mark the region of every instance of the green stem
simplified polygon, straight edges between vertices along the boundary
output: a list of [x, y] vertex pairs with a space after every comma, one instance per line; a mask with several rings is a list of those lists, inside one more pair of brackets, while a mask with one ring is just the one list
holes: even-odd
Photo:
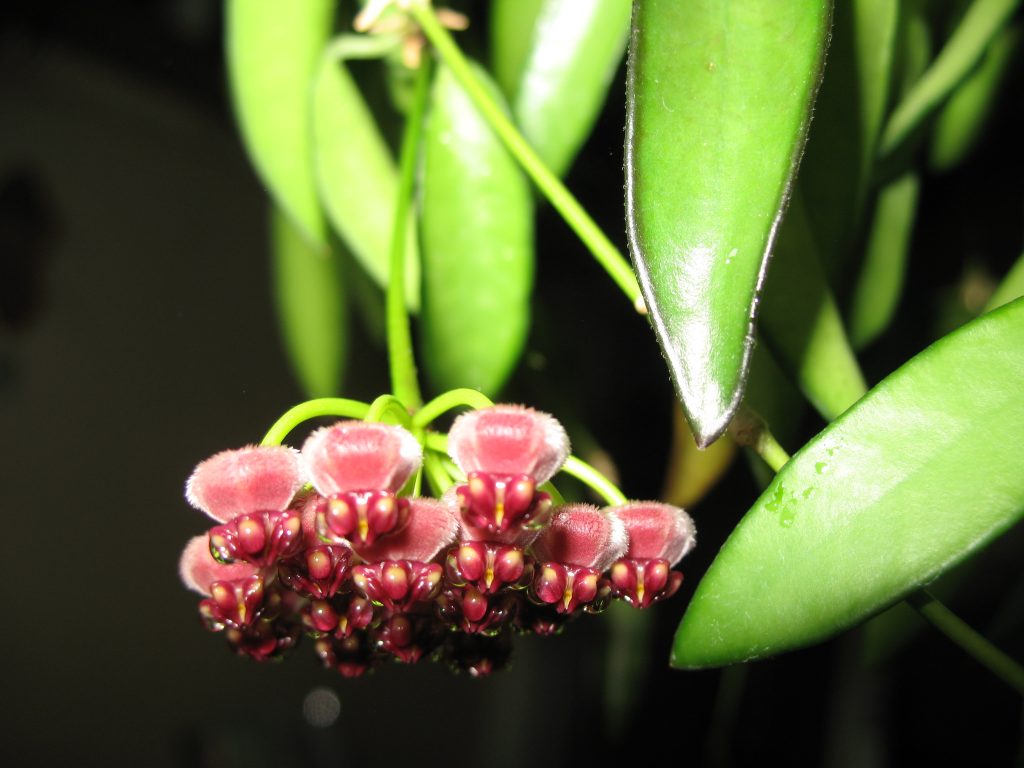
[[450, 69], [483, 116], [550, 203], [557, 210], [604, 269], [639, 311], [645, 311], [640, 288], [629, 263], [555, 174], [549, 169], [474, 75], [465, 57], [446, 29], [440, 24], [432, 8], [426, 2], [414, 2], [408, 9], [442, 60]]
[[626, 504], [628, 501], [624, 494], [607, 478], [593, 467], [575, 456], [569, 456], [562, 468], [563, 471], [579, 480], [595, 491], [611, 506], [620, 506]]
[[401, 400], [391, 394], [385, 394], [375, 399], [368, 409], [364, 417], [364, 421], [396, 424], [407, 428], [411, 426], [410, 413]]
[[461, 406], [467, 406], [474, 409], [478, 409], [493, 406], [493, 402], [484, 394], [476, 390], [465, 388], [458, 388], [444, 393], [435, 398], [422, 407], [413, 417], [412, 424], [417, 427], [426, 427], [441, 415], [454, 408]]
[[425, 56], [416, 75], [413, 103], [407, 118], [401, 147], [398, 196], [392, 233], [389, 273], [386, 301], [386, 319], [390, 374], [392, 390], [396, 396], [411, 408], [418, 409], [422, 404], [412, 343], [410, 321], [405, 299], [406, 248], [408, 224], [430, 77], [430, 60]]
[[424, 463], [423, 468], [429, 484], [434, 492], [436, 497], [440, 498], [455, 482], [447, 470], [442, 459], [441, 455], [431, 450], [426, 450], [424, 457]]
[[[948, 609], [926, 590], [922, 589], [906, 597], [906, 602], [968, 654], [1017, 691], [1024, 694], [1024, 668], [992, 644]], [[739, 443], [752, 447], [777, 473], [790, 458], [774, 438], [763, 419], [752, 411], [748, 410], [743, 416], [745, 420], [733, 434], [737, 439], [737, 433], [745, 439], [755, 432], [757, 437], [751, 442]]]
[[997, 648], [954, 614], [926, 590], [922, 589], [907, 598], [907, 602], [934, 626], [967, 653], [1019, 693], [1024, 694], [1024, 667]]
[[304, 421], [318, 417], [331, 416], [359, 419], [364, 418], [369, 410], [370, 406], [360, 401], [340, 398], [320, 398], [307, 401], [295, 406], [284, 413], [267, 432], [260, 444], [267, 446], [273, 446], [280, 445], [285, 437], [297, 426]]
[[751, 448], [776, 474], [789, 461], [790, 456], [774, 437], [764, 419], [754, 410], [742, 405], [729, 427], [729, 433], [737, 445]]
[[537, 490], [547, 493], [551, 498], [552, 506], [560, 506], [566, 503], [564, 498], [551, 481], [548, 481], [540, 486]]

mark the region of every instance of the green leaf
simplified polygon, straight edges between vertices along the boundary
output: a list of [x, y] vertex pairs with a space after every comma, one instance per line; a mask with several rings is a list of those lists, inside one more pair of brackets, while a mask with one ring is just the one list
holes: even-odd
[[[421, 220], [424, 269], [422, 327], [425, 346], [424, 366], [437, 388], [444, 390], [460, 387], [476, 388], [489, 395], [497, 392], [512, 371], [522, 351], [529, 325], [529, 305], [533, 276], [533, 222], [531, 193], [526, 177], [447, 67], [438, 67], [425, 137]], [[495, 98], [500, 98], [497, 88], [478, 67], [474, 71]]]
[[990, 311], [1012, 301], [1017, 298], [1024, 295], [1024, 255], [1021, 255], [1011, 268], [990, 298], [985, 307], [984, 311]]
[[675, 637], [672, 664], [688, 668], [716, 666], [765, 656], [823, 641], [880, 611], [938, 576], [1017, 522], [1024, 513], [1024, 397], [1024, 299], [979, 318], [942, 339], [898, 369], [800, 451], [782, 470], [732, 533], [698, 587]]
[[855, 347], [859, 349], [868, 345], [888, 328], [897, 310], [902, 293], [910, 244], [916, 216], [920, 182], [916, 172], [909, 172], [887, 184], [879, 193], [865, 251], [863, 264], [852, 294], [850, 312], [850, 334]]
[[[526, 138], [553, 172], [560, 177], [569, 168], [580, 147], [589, 134], [605, 100], [608, 89], [621, 61], [627, 42], [631, 12], [630, 0], [544, 0], [536, 12], [527, 50], [515, 53], [520, 57], [510, 93], [513, 115]], [[506, 33], [496, 25], [491, 30], [498, 35]], [[511, 69], [512, 61], [502, 69]], [[512, 59], [511, 52], [502, 59]]]
[[934, 170], [945, 171], [957, 166], [977, 144], [998, 102], [998, 94], [1007, 79], [1020, 46], [1021, 25], [1006, 27], [992, 42], [976, 69], [964, 80], [938, 114], [932, 135], [930, 150], [930, 165]]
[[337, 254], [311, 248], [288, 217], [276, 208], [272, 211], [270, 223], [276, 305], [288, 354], [302, 388], [309, 397], [333, 396], [340, 392], [347, 345], [348, 326], [345, 297], [340, 272], [340, 261]]
[[310, 0], [288, 7], [259, 0], [228, 0], [226, 10], [226, 45], [229, 80], [235, 112], [246, 148], [257, 171], [277, 203], [293, 220], [310, 243], [321, 249], [327, 249], [325, 229], [314, 183], [309, 101], [311, 85], [320, 55], [330, 35], [335, 9], [335, 0]]
[[519, 81], [532, 44], [535, 25], [545, 0], [492, 0], [490, 18], [491, 65], [494, 77], [508, 99], [512, 99], [518, 87]]
[[[360, 41], [367, 38], [342, 38], [342, 43], [334, 45], [321, 59], [315, 82], [313, 100], [313, 128], [316, 175], [322, 200], [332, 225], [369, 275], [382, 287], [388, 284], [390, 243], [398, 191], [397, 171], [393, 157], [354, 81], [338, 56], [352, 56], [351, 46], [344, 46], [349, 40]], [[419, 261], [414, 219], [410, 214], [406, 250], [406, 303], [412, 309], [418, 309], [420, 292]]]
[[698, 445], [707, 446], [725, 430], [741, 399], [753, 341], [757, 302], [774, 236], [803, 146], [812, 101], [821, 75], [831, 4], [824, 0], [766, 3], [761, 0], [678, 2], [674, 0], [636, 0], [629, 66], [626, 159], [627, 211], [630, 247], [654, 328]]
[[895, 153], [942, 104], [977, 64], [993, 39], [1009, 20], [1019, 4], [1020, 0], [975, 0], [965, 15], [963, 20], [930, 67], [906, 95], [890, 116], [881, 138], [879, 152], [885, 158]]
[[781, 227], [774, 264], [765, 288], [760, 325], [766, 343], [814, 407], [825, 419], [831, 421], [846, 410], [868, 390], [845, 331], [839, 311], [821, 267], [801, 196], [795, 194]]
[[841, 274], [851, 248], [868, 191], [878, 139], [887, 106], [899, 25], [900, 0], [853, 0], [837, 4], [823, 81], [816, 101], [805, 154], [800, 167], [799, 185], [809, 203], [807, 212], [826, 272], [831, 275]]

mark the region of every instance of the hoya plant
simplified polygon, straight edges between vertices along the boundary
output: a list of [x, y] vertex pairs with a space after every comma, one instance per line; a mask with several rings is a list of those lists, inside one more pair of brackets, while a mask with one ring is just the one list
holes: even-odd
[[[1015, 526], [1024, 504], [1024, 261], [974, 284], [975, 299], [928, 330], [925, 343], [908, 342], [900, 321], [930, 287], [909, 262], [919, 208], [930, 182], [968, 162], [1001, 104], [1020, 50], [1017, 0], [951, 3], [803, 0], [497, 0], [449, 11], [420, 0], [373, 0], [358, 8], [331, 0], [280, 3], [227, 1], [227, 72], [241, 138], [272, 203], [268, 227], [281, 335], [298, 381], [309, 396], [273, 425], [254, 425], [254, 446], [228, 450], [199, 464], [188, 484], [188, 499], [218, 523], [184, 550], [181, 576], [203, 596], [201, 614], [240, 653], [260, 659], [280, 656], [307, 635], [324, 664], [350, 676], [385, 662], [440, 658], [479, 676], [503, 666], [516, 633], [550, 634], [616, 600], [645, 615], [652, 604], [678, 624], [668, 664], [679, 669], [726, 667], [813, 645], [856, 628], [904, 600], [1012, 688], [1024, 693], [1024, 668], [947, 610], [926, 587]], [[661, 350], [651, 393], [671, 380], [678, 410], [671, 452], [642, 419], [626, 424], [627, 444], [599, 446], [573, 398], [602, 379], [574, 376], [569, 355], [531, 360], [528, 340], [542, 333], [613, 369], [633, 356], [609, 334], [589, 333], [587, 320], [617, 301]], [[762, 489], [729, 514], [731, 534], [699, 540], [711, 566], [683, 577], [676, 563], [694, 547], [704, 512], [698, 503], [725, 474], [739, 445]], [[624, 172], [623, 186], [572, 190], [564, 181], [608, 102], [624, 105], [625, 139], [591, 155]], [[614, 477], [627, 452], [668, 471], [662, 498], [630, 503]], [[381, 347], [387, 384], [375, 399], [352, 399], [346, 385], [376, 358], [356, 355], [366, 347]], [[538, 299], [538, 275], [568, 315], [583, 318], [572, 327], [551, 324]], [[559, 266], [539, 235], [553, 230], [583, 257]], [[529, 368], [545, 370], [544, 404], [540, 411], [520, 377]], [[624, 415], [633, 407], [609, 387], [601, 402]], [[606, 200], [616, 215], [593, 216], [580, 198]], [[881, 348], [888, 367], [866, 376], [861, 365]], [[871, 626], [902, 621], [891, 612]]]

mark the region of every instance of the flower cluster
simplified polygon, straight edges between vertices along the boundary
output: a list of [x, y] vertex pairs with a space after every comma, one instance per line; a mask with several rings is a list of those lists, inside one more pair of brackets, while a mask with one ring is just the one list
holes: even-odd
[[281, 656], [308, 634], [323, 664], [354, 677], [388, 658], [411, 663], [426, 657], [439, 658], [478, 677], [507, 661], [514, 633], [552, 634], [579, 612], [598, 613], [615, 597], [641, 609], [674, 594], [683, 576], [670, 568], [695, 545], [693, 520], [681, 509], [657, 502], [637, 502], [606, 509], [586, 504], [553, 505], [550, 495], [538, 489], [562, 467], [570, 450], [564, 429], [552, 416], [519, 406], [497, 406], [464, 414], [455, 420], [448, 437], [449, 456], [465, 478], [436, 499], [400, 495], [421, 467], [424, 452], [415, 437], [402, 427], [357, 421], [341, 422], [312, 433], [300, 452], [286, 447], [251, 447], [222, 452], [199, 464], [187, 484], [186, 499], [219, 523], [187, 544], [179, 565], [184, 583], [204, 596], [198, 609], [207, 629], [223, 633], [233, 650], [261, 661]]

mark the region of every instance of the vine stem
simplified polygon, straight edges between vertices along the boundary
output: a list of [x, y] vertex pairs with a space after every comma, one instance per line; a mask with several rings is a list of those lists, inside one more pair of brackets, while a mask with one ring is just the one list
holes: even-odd
[[310, 419], [327, 416], [334, 416], [358, 419], [363, 419], [370, 410], [369, 404], [359, 401], [340, 398], [320, 398], [307, 401], [293, 407], [284, 413], [272, 426], [261, 441], [260, 445], [269, 446], [280, 445], [285, 437], [299, 424]]
[[639, 312], [647, 313], [638, 282], [629, 263], [562, 182], [545, 164], [474, 75], [464, 55], [449, 33], [439, 22], [432, 7], [427, 2], [411, 2], [408, 9], [443, 62], [447, 65], [486, 120], [550, 203], [559, 213]]
[[562, 468], [563, 471], [581, 481], [596, 492], [611, 506], [620, 506], [626, 504], [628, 500], [619, 488], [592, 466], [574, 456], [569, 456]]
[[1019, 693], [1024, 695], [1024, 667], [997, 648], [952, 612], [924, 588], [907, 597], [907, 602], [920, 614], [936, 628], [975, 659]]
[[[918, 589], [905, 598], [906, 602], [962, 650], [1018, 692], [1024, 695], [1024, 667], [996, 647], [957, 616], [925, 589]], [[737, 443], [750, 447], [777, 472], [786, 464], [790, 457], [774, 438], [764, 420], [756, 413], [748, 409], [738, 415], [738, 426], [730, 426], [730, 431]]]
[[493, 406], [493, 402], [485, 395], [479, 391], [467, 388], [458, 388], [446, 392], [430, 401], [414, 414], [412, 424], [417, 427], [425, 427], [448, 411], [463, 405], [475, 409]]
[[417, 410], [422, 404], [411, 335], [410, 321], [405, 300], [405, 272], [407, 230], [430, 78], [430, 58], [424, 57], [416, 73], [414, 97], [407, 119], [401, 146], [398, 195], [392, 233], [388, 284], [386, 298], [386, 322], [391, 384], [395, 396], [411, 409]]

